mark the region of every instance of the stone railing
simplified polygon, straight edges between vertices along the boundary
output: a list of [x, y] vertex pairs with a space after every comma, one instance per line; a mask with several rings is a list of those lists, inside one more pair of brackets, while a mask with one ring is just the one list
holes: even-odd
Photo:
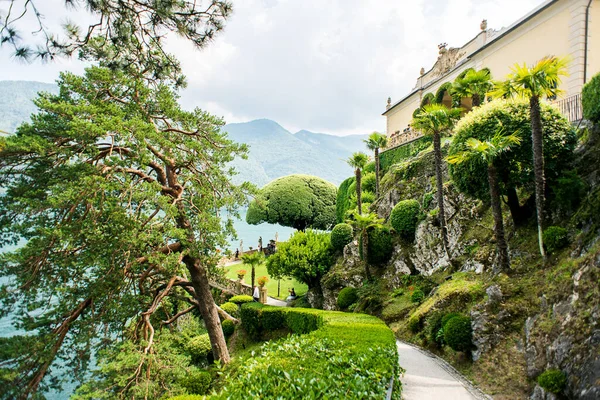
[[581, 94], [577, 94], [567, 98], [550, 102], [559, 109], [562, 114], [572, 123], [582, 121], [583, 117]]
[[388, 137], [388, 144], [385, 150], [387, 150], [398, 147], [411, 142], [424, 136], [422, 133], [412, 129], [407, 129], [402, 132], [398, 132], [394, 133]]
[[229, 292], [236, 295], [241, 294], [252, 295], [252, 287], [244, 283], [221, 276], [215, 275], [210, 277], [210, 285], [218, 289]]

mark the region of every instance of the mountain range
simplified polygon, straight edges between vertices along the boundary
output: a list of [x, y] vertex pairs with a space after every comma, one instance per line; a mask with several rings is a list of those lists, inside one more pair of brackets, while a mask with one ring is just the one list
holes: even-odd
[[[233, 163], [239, 173], [233, 180], [237, 182], [248, 181], [260, 187], [278, 177], [296, 173], [316, 175], [337, 185], [346, 178], [352, 175], [353, 171], [345, 161], [354, 151], [367, 151], [363, 141], [368, 135], [358, 135], [338, 136], [304, 130], [292, 134], [276, 122], [268, 119], [259, 119], [248, 122], [227, 124], [224, 129], [233, 141], [247, 144], [250, 148], [248, 160], [236, 159]], [[0, 130], [13, 133], [19, 124], [28, 120], [30, 115], [35, 112], [36, 108], [32, 101], [39, 91], [57, 92], [57, 85], [30, 81], [0, 81]]]

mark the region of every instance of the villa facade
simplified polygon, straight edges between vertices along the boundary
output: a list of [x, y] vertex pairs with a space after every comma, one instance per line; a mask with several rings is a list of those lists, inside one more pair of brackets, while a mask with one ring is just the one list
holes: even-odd
[[[555, 102], [571, 121], [581, 119], [580, 94], [583, 86], [591, 77], [600, 72], [600, 0], [548, 0], [528, 14], [508, 27], [498, 30], [488, 29], [485, 19], [481, 24], [479, 33], [470, 41], [459, 48], [448, 48], [445, 43], [438, 46], [439, 57], [429, 72], [422, 69], [415, 86], [410, 93], [394, 103], [389, 98], [384, 114], [387, 120], [387, 133], [389, 140], [389, 148], [409, 142], [420, 137], [420, 133], [412, 130], [410, 124], [415, 110], [419, 108], [424, 97], [430, 94], [438, 97], [443, 104], [451, 102], [449, 93], [445, 92], [444, 85], [455, 80], [464, 70], [488, 68], [494, 79], [500, 80], [505, 78], [515, 63], [531, 65], [546, 56], [570, 57], [569, 76], [563, 79], [561, 86], [564, 94]], [[468, 109], [471, 105], [464, 102], [464, 106]]]

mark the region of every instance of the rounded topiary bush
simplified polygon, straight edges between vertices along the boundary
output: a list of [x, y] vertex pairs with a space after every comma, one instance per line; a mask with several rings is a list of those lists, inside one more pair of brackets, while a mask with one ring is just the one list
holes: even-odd
[[411, 295], [411, 301], [414, 303], [418, 303], [422, 302], [425, 296], [424, 292], [422, 290], [418, 289], [416, 289]]
[[381, 225], [373, 225], [367, 228], [368, 243], [367, 244], [368, 249], [367, 260], [370, 264], [379, 265], [386, 263], [391, 257], [393, 250], [393, 245], [391, 231], [387, 226]]
[[461, 314], [453, 312], [451, 313], [444, 314], [441, 320], [441, 328], [443, 328], [449, 320], [450, 320], [458, 316], [461, 316]]
[[566, 388], [567, 384], [567, 378], [565, 374], [561, 371], [557, 369], [550, 369], [545, 371], [539, 375], [537, 381], [540, 386], [545, 390], [552, 393], [557, 394], [562, 392]]
[[252, 296], [246, 295], [236, 295], [238, 296], [234, 296], [229, 299], [229, 302], [239, 305], [246, 303], [253, 302], [254, 300]]
[[339, 292], [337, 300], [338, 307], [341, 309], [347, 309], [351, 305], [355, 303], [358, 299], [357, 289], [350, 287], [346, 287]]
[[221, 324], [223, 333], [225, 337], [229, 337], [230, 336], [234, 333], [235, 329], [235, 325], [234, 325], [233, 321], [229, 320], [223, 320]]
[[464, 316], [456, 316], [445, 322], [447, 323], [443, 326], [444, 336], [444, 342], [450, 346], [453, 350], [465, 352], [469, 351], [472, 347], [472, 337], [471, 318]]
[[237, 304], [231, 302], [227, 302], [220, 305], [220, 308], [227, 313], [233, 316], [237, 316], [239, 309]]
[[[196, 395], [203, 395], [208, 393], [212, 380], [211, 374], [209, 372], [195, 369], [189, 372], [183, 380], [182, 385], [186, 388], [189, 393]], [[190, 400], [196, 398], [194, 397], [190, 397]]]
[[549, 253], [552, 253], [563, 248], [567, 246], [569, 242], [568, 239], [568, 231], [564, 228], [556, 226], [549, 226], [543, 233], [543, 241], [546, 248]]
[[391, 212], [390, 221], [392, 226], [404, 239], [413, 240], [419, 219], [420, 206], [418, 201], [414, 200], [406, 200], [398, 202]]
[[341, 223], [336, 225], [333, 229], [331, 233], [331, 244], [334, 249], [338, 250], [342, 250], [346, 245], [352, 241], [353, 237], [353, 229], [351, 225], [345, 223]]
[[600, 74], [597, 74], [583, 87], [582, 92], [582, 100], [583, 114], [584, 118], [597, 123], [600, 122]]
[[187, 351], [191, 356], [195, 363], [196, 362], [206, 359], [212, 353], [212, 349], [210, 341], [208, 334], [203, 334], [194, 337], [187, 342], [185, 346]]

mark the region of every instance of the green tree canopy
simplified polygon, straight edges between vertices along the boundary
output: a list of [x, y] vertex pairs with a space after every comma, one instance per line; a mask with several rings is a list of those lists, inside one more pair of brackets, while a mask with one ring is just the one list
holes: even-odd
[[[64, 72], [58, 81], [59, 95], [42, 94], [35, 102], [41, 111], [6, 140], [0, 155], [0, 185], [7, 190], [0, 198], [0, 245], [26, 243], [15, 251], [0, 255], [0, 305], [3, 316], [10, 311], [15, 315], [14, 326], [27, 334], [2, 341], [0, 352], [4, 369], [1, 388], [6, 398], [31, 396], [49, 383], [43, 379], [57, 357], [67, 361], [67, 367], [85, 372], [91, 352], [115, 344], [115, 338], [142, 339], [139, 374], [143, 374], [152, 348], [155, 329], [174, 322], [156, 313], [167, 298], [174, 297], [189, 303], [188, 311], [199, 310], [207, 327], [215, 357], [227, 362], [229, 357], [208, 282], [208, 274], [218, 259], [217, 248], [227, 246], [226, 233], [217, 210], [225, 208], [232, 212], [245, 201], [246, 193], [229, 182], [232, 172], [225, 167], [234, 157], [245, 153], [245, 147], [232, 143], [221, 129], [224, 121], [200, 110], [186, 111], [179, 108], [175, 91], [162, 84], [148, 85], [145, 81], [102, 67], [90, 67], [83, 77]], [[137, 375], [123, 379], [137, 380]]]
[[336, 222], [336, 204], [337, 188], [332, 184], [318, 177], [314, 176], [296, 174], [279, 178], [264, 186], [250, 204], [246, 217], [247, 223], [256, 225], [264, 222], [292, 227], [298, 230], [309, 228], [324, 230], [332, 229]]

